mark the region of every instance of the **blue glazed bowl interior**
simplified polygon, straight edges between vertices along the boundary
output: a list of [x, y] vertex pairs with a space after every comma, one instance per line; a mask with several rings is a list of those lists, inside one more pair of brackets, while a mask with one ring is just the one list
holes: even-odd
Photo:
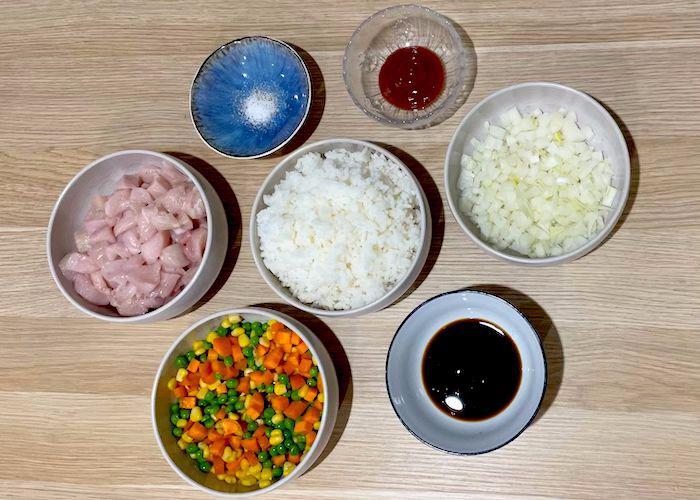
[[265, 37], [250, 37], [233, 41], [217, 49], [203, 64], [193, 82], [191, 94], [191, 112], [196, 129], [207, 144], [224, 155], [235, 157], [252, 157], [264, 155], [278, 149], [296, 133], [303, 123], [310, 105], [310, 82], [307, 69], [298, 54], [284, 43]]

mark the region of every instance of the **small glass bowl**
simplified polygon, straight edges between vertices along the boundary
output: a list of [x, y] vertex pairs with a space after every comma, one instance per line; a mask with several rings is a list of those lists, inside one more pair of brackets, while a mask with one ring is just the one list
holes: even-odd
[[[379, 11], [363, 22], [354, 33], [346, 48], [343, 63], [343, 75], [346, 87], [356, 106], [369, 116], [384, 124], [405, 129], [418, 129], [432, 126], [451, 116], [461, 104], [459, 99], [470, 80], [468, 49], [452, 22], [444, 16], [428, 8], [415, 5], [399, 5]], [[445, 86], [439, 97], [427, 107], [419, 110], [403, 110], [387, 102], [381, 93], [378, 82], [379, 72], [387, 57], [400, 47], [420, 46], [427, 47], [438, 55], [445, 69]]]

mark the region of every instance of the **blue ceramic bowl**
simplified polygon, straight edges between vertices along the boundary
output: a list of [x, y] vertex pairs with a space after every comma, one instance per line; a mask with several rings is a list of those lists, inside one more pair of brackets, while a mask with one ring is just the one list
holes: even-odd
[[299, 131], [309, 111], [311, 100], [311, 83], [308, 70], [301, 58], [293, 48], [281, 41], [261, 36], [240, 38], [221, 46], [206, 59], [195, 76], [190, 93], [190, 111], [195, 128], [204, 142], [217, 152], [232, 158], [254, 158], [270, 154], [283, 146]]

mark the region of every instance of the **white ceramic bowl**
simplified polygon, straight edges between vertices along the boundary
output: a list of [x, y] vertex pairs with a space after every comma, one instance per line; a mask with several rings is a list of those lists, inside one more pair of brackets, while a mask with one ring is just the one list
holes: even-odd
[[[228, 245], [228, 226], [223, 206], [217, 193], [202, 175], [184, 162], [165, 154], [143, 150], [126, 150], [109, 154], [92, 162], [70, 181], [56, 202], [49, 223], [47, 234], [47, 254], [50, 271], [60, 291], [74, 306], [86, 314], [102, 320], [125, 323], [146, 323], [172, 318], [186, 311], [194, 305], [212, 285], [222, 268]], [[74, 234], [81, 226], [93, 196], [111, 194], [122, 176], [137, 171], [146, 160], [166, 161], [170, 163], [186, 176], [198, 188], [205, 206], [209, 230], [202, 262], [190, 283], [173, 299], [161, 307], [139, 316], [121, 316], [111, 307], [97, 306], [88, 302], [75, 292], [73, 285], [59, 270], [58, 263], [67, 253], [75, 251]]]
[[[533, 420], [541, 404], [545, 392], [547, 375], [546, 361], [539, 336], [524, 316], [508, 302], [496, 296], [476, 291], [458, 290], [433, 297], [413, 310], [400, 326], [393, 339], [387, 356], [386, 373], [387, 388], [391, 404], [402, 423], [413, 435], [426, 444], [449, 453], [467, 455], [485, 453], [503, 446], [517, 437]], [[421, 366], [424, 352], [433, 335], [447, 324], [463, 318], [480, 318], [499, 325], [513, 340], [519, 352], [522, 368], [522, 378], [514, 399], [501, 413], [482, 421], [462, 421], [449, 416], [435, 406], [424, 388]]]
[[[392, 304], [408, 289], [418, 276], [426, 260], [430, 247], [432, 229], [429, 205], [422, 187], [408, 167], [398, 158], [387, 150], [369, 142], [350, 139], [329, 139], [310, 144], [295, 151], [280, 162], [264, 181], [253, 204], [250, 223], [250, 242], [253, 255], [257, 268], [265, 281], [283, 300], [300, 309], [320, 316], [356, 316], [380, 310]], [[258, 213], [266, 207], [263, 197], [272, 193], [277, 184], [283, 179], [287, 171], [293, 170], [298, 159], [310, 152], [324, 153], [337, 148], [343, 148], [353, 152], [366, 148], [382, 154], [405, 170], [413, 181], [419, 195], [418, 199], [421, 215], [421, 241], [410, 268], [404, 277], [384, 296], [362, 307], [348, 310], [334, 310], [322, 309], [300, 301], [266, 267], [261, 256], [256, 219]]]
[[[458, 126], [449, 145], [445, 162], [445, 186], [449, 205], [456, 220], [467, 235], [486, 252], [499, 258], [514, 263], [538, 266], [553, 265], [575, 260], [599, 246], [614, 227], [622, 213], [628, 197], [631, 177], [629, 152], [624, 138], [616, 122], [596, 100], [584, 93], [560, 84], [543, 82], [532, 82], [511, 86], [495, 92], [473, 107]], [[610, 158], [614, 171], [612, 183], [618, 191], [601, 231], [588, 240], [583, 246], [557, 256], [541, 258], [532, 258], [510, 250], [499, 250], [484, 238], [475, 223], [459, 209], [459, 196], [458, 179], [461, 172], [461, 157], [472, 152], [471, 138], [484, 138], [484, 122], [498, 123], [500, 115], [515, 106], [521, 113], [529, 113], [538, 108], [546, 112], [552, 112], [562, 107], [577, 113], [579, 127], [590, 126], [595, 134], [591, 144], [603, 153], [604, 157]]]
[[[263, 308], [251, 307], [218, 312], [204, 318], [185, 330], [173, 343], [163, 358], [154, 381], [151, 400], [151, 415], [155, 438], [164, 457], [177, 474], [191, 485], [208, 493], [223, 496], [250, 497], [269, 492], [291, 481], [308, 470], [321, 455], [331, 436], [337, 415], [339, 404], [339, 388], [336, 372], [331, 358], [323, 344], [308, 328], [287, 315]], [[192, 343], [196, 340], [203, 339], [212, 328], [219, 325], [224, 316], [238, 314], [246, 320], [263, 322], [273, 319], [282, 323], [299, 335], [307, 345], [317, 361], [324, 388], [324, 404], [321, 425], [315, 441], [301, 461], [288, 476], [284, 476], [266, 488], [259, 489], [255, 487], [248, 488], [235, 484], [229, 484], [216, 478], [213, 474], [205, 474], [198, 470], [194, 461], [177, 447], [177, 440], [171, 433], [169, 406], [174, 402], [166, 381], [175, 376], [176, 370], [174, 362], [177, 356], [191, 349]]]

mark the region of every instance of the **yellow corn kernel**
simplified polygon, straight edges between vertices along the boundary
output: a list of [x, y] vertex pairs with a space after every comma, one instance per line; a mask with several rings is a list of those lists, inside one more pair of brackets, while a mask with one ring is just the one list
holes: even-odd
[[199, 445], [198, 446], [203, 453], [203, 458], [205, 458], [205, 459], [209, 457], [209, 447], [205, 443], [201, 442], [197, 444]]
[[183, 433], [182, 437], [181, 438], [185, 443], [189, 443], [188, 444], [193, 442], [193, 438], [186, 433]]
[[269, 320], [268, 321], [268, 325], [272, 325], [277, 323], [277, 320], [271, 319]]
[[206, 351], [207, 350], [203, 347], [200, 348], [194, 351], [195, 353], [195, 355], [200, 356], [200, 355], [205, 353]]
[[219, 474], [216, 476], [218, 480], [225, 480], [226, 475], [224, 474]]
[[320, 402], [323, 403], [324, 401], [324, 395], [323, 393], [319, 393], [316, 399]]
[[280, 434], [278, 435], [271, 435], [269, 439], [269, 442], [271, 446], [276, 446], [280, 444], [284, 441], [284, 436]]
[[247, 471], [247, 470], [250, 466], [250, 465], [247, 459], [243, 458], [245, 459], [241, 460], [240, 467], [242, 469]]
[[211, 384], [207, 385], [207, 388], [212, 391], [215, 391], [219, 385], [220, 383], [218, 380], [217, 381]]
[[245, 332], [244, 328], [241, 327], [237, 327], [232, 330], [232, 335], [235, 337], [239, 337], [240, 335], [245, 334]]
[[183, 428], [185, 428], [187, 424], [187, 420], [183, 419], [179, 419], [176, 424], [176, 427]]
[[301, 398], [305, 398], [304, 397], [307, 393], [309, 389], [309, 386], [305, 384], [303, 386], [298, 389], [298, 393]]
[[240, 323], [242, 320], [241, 316], [237, 314], [233, 315], [229, 315], [228, 317], [228, 321], [233, 324], [238, 323]]
[[239, 468], [235, 473], [235, 477], [239, 479], [239, 480], [247, 476], [247, 472], [242, 469]]
[[313, 365], [316, 365], [317, 367], [318, 363], [315, 357], [312, 357], [312, 361]]
[[206, 341], [210, 343], [213, 343], [213, 340], [218, 336], [216, 332], [214, 331], [209, 331], [206, 337]]
[[319, 430], [320, 428], [321, 423], [318, 421], [313, 424], [313, 429], [315, 430]]
[[270, 468], [263, 468], [261, 472], [261, 477], [260, 475], [261, 480], [271, 480], [272, 478], [272, 469]]
[[202, 380], [200, 378], [199, 384], [200, 388], [207, 388], [207, 384]]
[[205, 387], [200, 387], [199, 391], [196, 393], [196, 397], [201, 400], [205, 398], [208, 392], [208, 390], [205, 385]]
[[238, 338], [239, 344], [241, 348], [244, 348], [250, 345], [250, 340], [248, 336], [244, 333], [243, 333], [238, 336]]
[[286, 461], [283, 465], [283, 475], [286, 476], [295, 468], [295, 464], [291, 463], [293, 462]]
[[[284, 419], [284, 415], [280, 413], [276, 413], [271, 419], [272, 423], [276, 425], [281, 423]], [[271, 435], [275, 433], [275, 430], [279, 430], [280, 429], [276, 429], [274, 430], [273, 430]]]
[[176, 377], [175, 377], [177, 382], [182, 382], [188, 373], [188, 372], [186, 369], [182, 368], [179, 369], [178, 369], [176, 373]]
[[271, 485], [271, 480], [265, 480], [261, 479], [260, 481], [259, 479], [258, 486], [260, 488], [265, 488]]
[[237, 413], [231, 412], [228, 414], [228, 418], [233, 420], [237, 420], [239, 419], [239, 415]]
[[226, 446], [223, 452], [222, 456], [222, 460], [227, 463], [232, 461], [234, 460], [234, 456], [233, 451], [229, 446]]
[[269, 330], [265, 332], [263, 337], [267, 340], [272, 340], [273, 336], [272, 332], [268, 329]]
[[260, 345], [264, 346], [265, 347], [269, 347], [270, 345], [270, 340], [272, 339], [269, 339], [264, 336], [262, 337], [261, 337], [259, 341]]
[[202, 407], [196, 406], [191, 410], [190, 415], [190, 420], [193, 422], [198, 422], [202, 420], [203, 416], [201, 408]]
[[563, 141], [563, 137], [561, 131], [557, 131], [554, 135], [554, 139], [558, 142], [562, 142]]
[[240, 481], [241, 485], [246, 486], [251, 486], [255, 485], [258, 481], [255, 477], [247, 475], [247, 476], [242, 477]]
[[244, 408], [247, 409], [248, 409], [250, 404], [252, 400], [252, 395], [248, 394], [249, 395], [246, 395], [244, 402]]
[[247, 376], [254, 371], [252, 368], [246, 368], [244, 371], [244, 376]]
[[204, 345], [203, 341], [202, 340], [198, 340], [194, 342], [193, 343], [193, 350], [195, 351], [203, 347]]
[[178, 447], [183, 450], [187, 447], [187, 442], [185, 442], [182, 438], [177, 441], [177, 443]]
[[235, 484], [236, 482], [236, 476], [226, 475], [224, 479], [226, 483], [231, 484]]
[[175, 389], [177, 382], [178, 381], [174, 378], [172, 378], [168, 380], [167, 387], [171, 391]]
[[232, 324], [231, 323], [228, 319], [224, 319], [221, 323], [221, 326], [224, 328], [230, 328]]

